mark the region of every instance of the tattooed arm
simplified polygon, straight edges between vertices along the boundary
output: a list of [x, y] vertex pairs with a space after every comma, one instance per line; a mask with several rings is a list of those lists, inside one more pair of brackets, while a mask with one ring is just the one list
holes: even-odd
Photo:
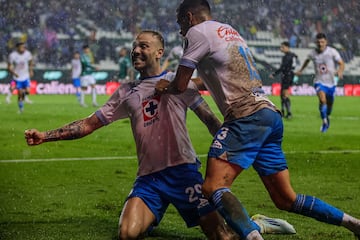
[[36, 129], [25, 130], [25, 138], [29, 146], [42, 144], [42, 143], [46, 142], [62, 140], [71, 140], [81, 138], [92, 133], [95, 130], [103, 126], [102, 122], [99, 119], [95, 114], [93, 114], [86, 118], [79, 120], [75, 121], [60, 128], [52, 130], [41, 132]]
[[219, 129], [220, 129], [221, 123], [220, 121], [211, 110], [207, 103], [204, 100], [194, 111], [195, 113], [199, 118], [207, 127], [210, 133], [211, 133], [213, 137]]

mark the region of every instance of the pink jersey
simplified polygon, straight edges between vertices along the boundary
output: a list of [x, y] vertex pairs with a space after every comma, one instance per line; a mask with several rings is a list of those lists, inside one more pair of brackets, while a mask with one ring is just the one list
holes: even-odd
[[336, 63], [343, 60], [337, 50], [331, 47], [327, 46], [325, 50], [323, 52], [319, 53], [315, 50], [314, 50], [308, 55], [308, 59], [312, 60], [313, 62], [316, 75], [315, 76], [314, 83], [320, 83], [324, 85], [329, 87], [333, 87], [335, 84], [334, 80], [336, 69]]
[[186, 114], [187, 108], [194, 109], [203, 101], [194, 83], [190, 83], [188, 88], [183, 94], [177, 95], [155, 95], [155, 84], [162, 78], [172, 80], [176, 74], [169, 72], [163, 72], [161, 75], [126, 84], [117, 89], [107, 102], [95, 113], [104, 124], [108, 124], [119, 119], [130, 118], [133, 133], [136, 145], [139, 165], [138, 176], [147, 175], [164, 169], [168, 167], [174, 166], [185, 163], [195, 163], [196, 156], [187, 131], [186, 124]]
[[190, 28], [185, 37], [185, 42], [184, 53], [179, 65], [197, 69], [201, 78], [210, 92], [226, 121], [242, 117], [247, 116], [265, 107], [275, 109], [274, 104], [264, 95], [264, 91], [261, 89], [262, 83], [253, 58], [246, 43], [236, 30], [229, 25], [214, 21], [206, 21]]

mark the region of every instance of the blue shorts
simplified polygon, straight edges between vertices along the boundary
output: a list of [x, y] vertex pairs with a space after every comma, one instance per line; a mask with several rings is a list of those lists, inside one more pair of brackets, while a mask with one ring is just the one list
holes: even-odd
[[81, 85], [80, 78], [74, 78], [72, 79], [73, 83], [73, 86], [76, 87], [81, 87]]
[[16, 84], [16, 89], [25, 89], [30, 87], [30, 81], [31, 80], [27, 79], [23, 81], [15, 80]]
[[137, 177], [137, 178], [129, 195], [128, 198], [137, 197], [141, 198], [155, 216], [156, 219], [154, 224], [155, 226], [159, 224], [169, 204], [173, 204], [186, 223], [187, 227], [193, 227], [198, 225], [199, 218], [215, 210], [209, 203], [202, 194], [201, 188], [203, 181], [202, 174], [198, 171], [199, 163], [194, 164], [184, 164], [177, 166], [168, 168], [158, 172], [144, 176]]
[[329, 87], [324, 85], [320, 83], [316, 83], [315, 82], [314, 87], [316, 91], [316, 93], [320, 92], [321, 91], [325, 93], [327, 99], [334, 99], [335, 94], [336, 86]]
[[283, 126], [281, 114], [270, 109], [264, 108], [249, 116], [243, 117], [229, 122], [225, 122], [217, 133], [210, 148], [208, 155], [210, 157], [221, 159], [240, 166], [244, 169], [248, 169], [252, 165], [260, 176], [267, 176], [281, 171], [287, 169], [287, 163], [281, 147], [283, 132]]

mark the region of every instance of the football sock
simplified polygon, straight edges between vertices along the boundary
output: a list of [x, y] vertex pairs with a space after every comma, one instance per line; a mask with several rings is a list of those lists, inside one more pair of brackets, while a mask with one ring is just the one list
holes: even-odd
[[242, 239], [249, 239], [246, 237], [250, 234], [257, 234], [260, 238], [257, 239], [262, 239], [260, 233], [260, 227], [250, 219], [247, 212], [239, 200], [231, 193], [230, 189], [226, 188], [221, 188], [216, 190], [211, 197], [210, 202], [215, 206], [218, 211], [223, 217], [227, 223], [233, 230], [239, 234]]
[[97, 97], [96, 88], [92, 88], [92, 103], [95, 104], [97, 103], [96, 98]]
[[322, 104], [319, 106], [320, 114], [322, 119], [327, 119], [327, 114], [328, 108], [326, 104]]
[[281, 98], [281, 110], [283, 117], [285, 114], [285, 112], [286, 106], [285, 100], [282, 96]]
[[341, 225], [358, 235], [360, 234], [360, 220], [353, 217], [347, 214], [344, 214], [343, 219]]
[[80, 104], [85, 104], [85, 94], [84, 90], [81, 90], [80, 95]]
[[285, 107], [286, 105], [287, 114], [291, 114], [291, 103], [290, 98], [285, 98]]
[[292, 212], [306, 216], [311, 217], [319, 221], [335, 225], [341, 225], [344, 213], [338, 209], [312, 196], [307, 196], [302, 194], [298, 194], [290, 212]]
[[22, 112], [24, 108], [24, 102], [23, 101], [19, 101], [18, 104], [19, 110]]

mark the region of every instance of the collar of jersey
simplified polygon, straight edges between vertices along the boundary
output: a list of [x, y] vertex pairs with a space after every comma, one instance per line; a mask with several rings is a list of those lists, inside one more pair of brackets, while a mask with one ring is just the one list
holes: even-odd
[[141, 81], [150, 79], [154, 78], [158, 78], [166, 74], [168, 72], [166, 70], [164, 71], [158, 75], [154, 76], [147, 77], [143, 78], [138, 79], [141, 80]]

